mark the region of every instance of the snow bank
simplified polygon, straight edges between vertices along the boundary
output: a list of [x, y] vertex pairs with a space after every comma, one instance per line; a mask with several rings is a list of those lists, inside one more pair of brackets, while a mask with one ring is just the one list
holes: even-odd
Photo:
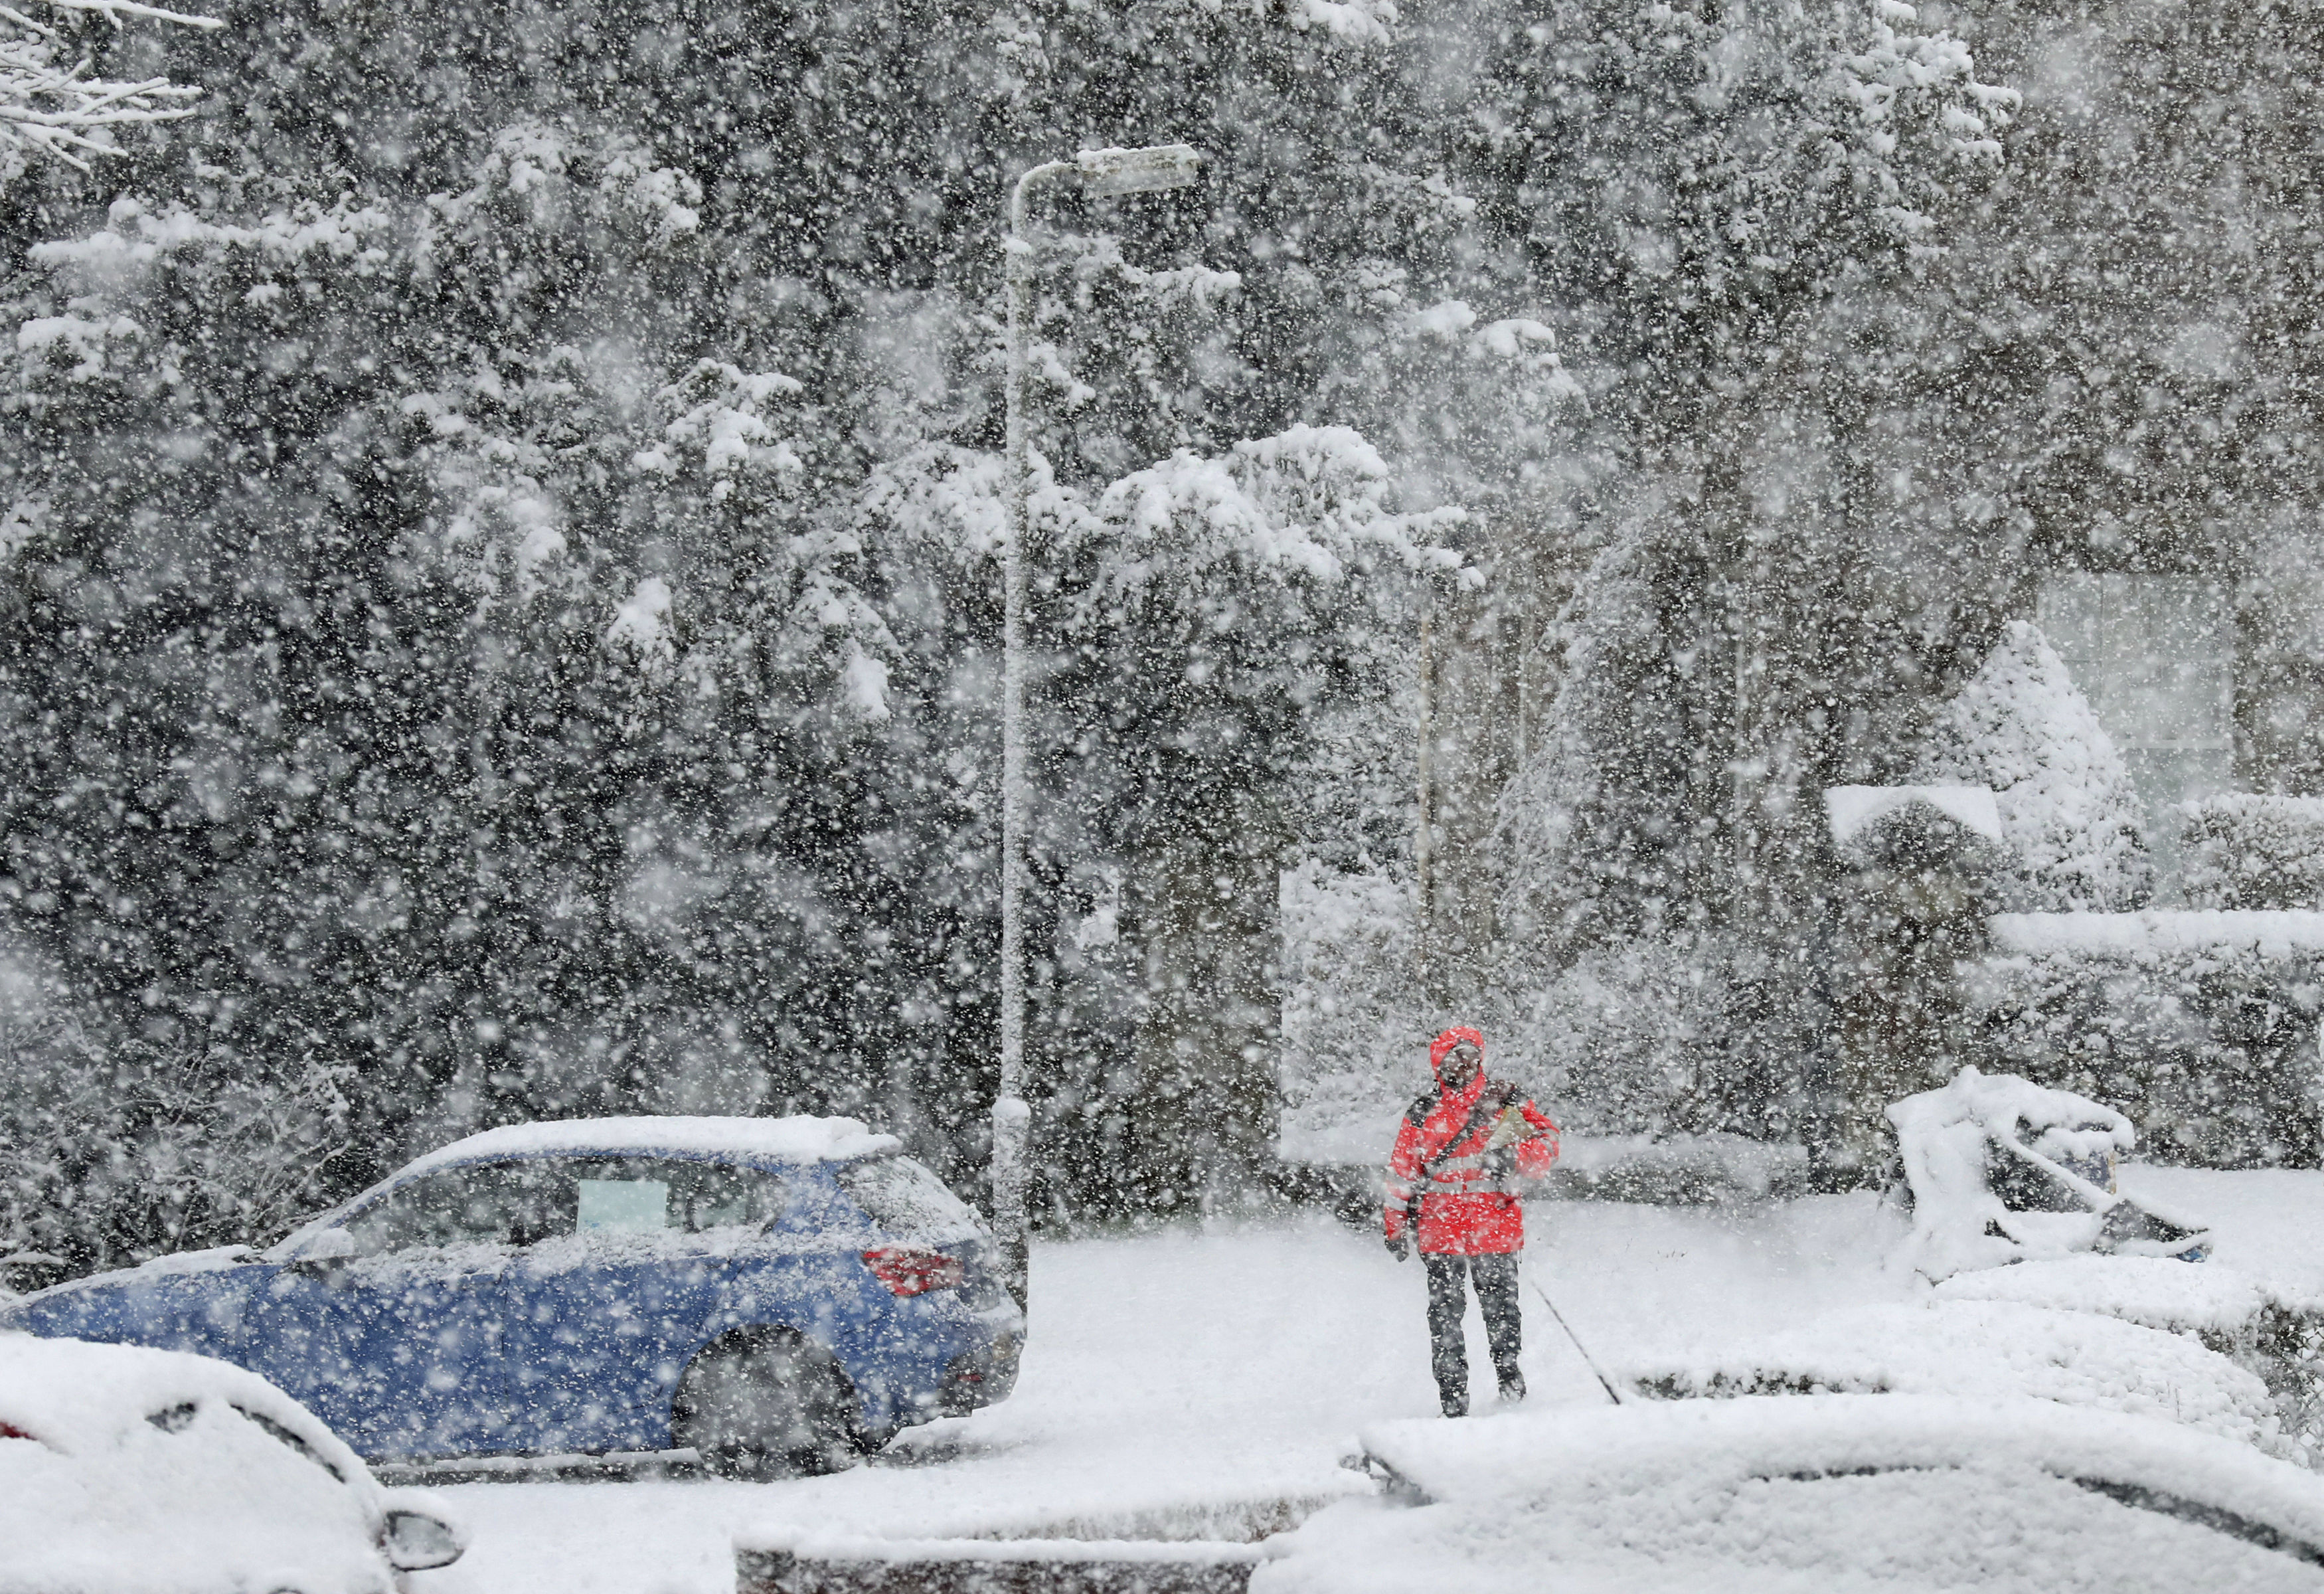
[[1845, 848], [1877, 820], [1915, 802], [1924, 802], [1971, 831], [1998, 843], [2004, 835], [1994, 793], [1984, 787], [1940, 784], [1891, 785], [1843, 785], [1825, 789], [1826, 815], [1834, 844]]
[[[1836, 1392], [2030, 1397], [2173, 1422], [2290, 1460], [2268, 1390], [2259, 1376], [2168, 1328], [2080, 1311], [2060, 1311], [2011, 1299], [1947, 1298], [1923, 1303], [1868, 1306], [1831, 1314], [1806, 1327], [1776, 1333], [1663, 1368], [1628, 1367], [1625, 1376], [1657, 1396], [1688, 1398]], [[2107, 1259], [2098, 1266], [2167, 1268], [2200, 1278], [2210, 1270], [2139, 1259]], [[1978, 1281], [2023, 1272], [2014, 1267], [1966, 1275]]]
[[2246, 949], [2272, 958], [2324, 951], [2324, 911], [2153, 910], [2134, 913], [2060, 913], [1994, 914], [1987, 924], [1996, 949], [2023, 955], [2040, 956], [2064, 953], [2131, 959], [2223, 948]]

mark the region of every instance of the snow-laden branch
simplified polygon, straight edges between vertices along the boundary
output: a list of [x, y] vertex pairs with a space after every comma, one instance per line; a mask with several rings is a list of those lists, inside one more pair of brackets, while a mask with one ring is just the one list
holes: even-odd
[[[91, 63], [86, 55], [64, 66], [57, 29], [14, 6], [0, 4], [0, 161], [5, 161], [6, 177], [22, 171], [26, 153], [42, 153], [85, 171], [90, 168], [85, 156], [118, 153], [108, 130], [122, 125], [174, 120], [192, 114], [189, 103], [202, 91], [156, 78], [129, 83], [90, 77]], [[125, 18], [161, 21], [208, 31], [222, 26], [218, 20], [125, 0], [41, 0], [48, 10], [96, 13], [119, 29]]]

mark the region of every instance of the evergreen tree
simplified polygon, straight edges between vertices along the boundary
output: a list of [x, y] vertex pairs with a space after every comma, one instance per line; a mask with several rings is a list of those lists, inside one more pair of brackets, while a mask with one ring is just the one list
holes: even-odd
[[2015, 890], [2007, 894], [2015, 908], [2031, 911], [2119, 911], [2142, 905], [2152, 887], [2153, 867], [2145, 848], [2139, 804], [2127, 769], [2061, 661], [2033, 624], [2012, 621], [1980, 670], [1936, 715], [1923, 740], [1913, 777], [1919, 783], [1980, 785], [1995, 792]]

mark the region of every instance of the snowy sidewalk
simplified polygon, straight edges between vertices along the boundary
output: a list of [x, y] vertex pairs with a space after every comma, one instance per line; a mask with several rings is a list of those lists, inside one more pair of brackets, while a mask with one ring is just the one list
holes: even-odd
[[[439, 1489], [473, 1530], [473, 1551], [455, 1573], [420, 1581], [438, 1594], [728, 1594], [733, 1533], [788, 1527], [899, 1535], [941, 1534], [1067, 1516], [1117, 1517], [1147, 1510], [1330, 1494], [1354, 1482], [1336, 1463], [1366, 1422], [1432, 1413], [1420, 1269], [1320, 1215], [1038, 1246], [1033, 1257], [1031, 1332], [1018, 1395], [996, 1410], [913, 1432], [876, 1462], [834, 1477], [762, 1485], [677, 1479], [471, 1484]], [[1730, 1210], [1545, 1202], [1532, 1209], [1533, 1269], [1600, 1358], [1615, 1362], [1805, 1321], [1829, 1309], [1897, 1295], [1879, 1260], [1901, 1227], [1868, 1197], [1836, 1197]], [[1536, 1406], [1601, 1403], [1605, 1396], [1529, 1293], [1524, 1363]], [[1471, 1366], [1485, 1368], [1480, 1327], [1471, 1309]]]

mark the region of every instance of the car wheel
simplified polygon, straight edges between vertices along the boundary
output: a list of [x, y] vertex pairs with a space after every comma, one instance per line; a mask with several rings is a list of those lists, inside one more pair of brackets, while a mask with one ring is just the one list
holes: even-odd
[[751, 1478], [811, 1475], [835, 1471], [851, 1463], [858, 1453], [854, 1401], [844, 1375], [826, 1350], [788, 1339], [762, 1338], [714, 1346], [697, 1357], [684, 1374], [673, 1402], [673, 1444], [696, 1450], [705, 1468], [724, 1477]]

